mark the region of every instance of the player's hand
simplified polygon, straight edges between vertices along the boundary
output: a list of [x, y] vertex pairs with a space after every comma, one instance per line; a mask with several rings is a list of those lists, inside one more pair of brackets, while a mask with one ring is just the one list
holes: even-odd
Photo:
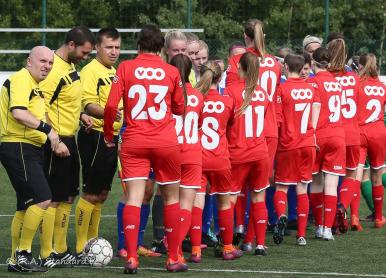
[[117, 122], [120, 122], [122, 118], [122, 111], [124, 108], [122, 107], [120, 108], [119, 108], [117, 112], [114, 120]]
[[55, 132], [56, 131], [52, 128], [48, 135], [47, 136], [50, 142], [52, 151], [54, 151], [58, 146], [60, 142], [60, 140], [59, 135]]
[[70, 153], [66, 145], [62, 142], [60, 142], [57, 147], [54, 151], [55, 155], [59, 156], [60, 157], [66, 157], [70, 156]]
[[106, 146], [110, 148], [115, 147], [115, 143], [113, 142], [111, 142], [107, 141], [104, 137], [104, 141], [106, 145]]
[[88, 115], [84, 113], [82, 115], [81, 113], [80, 119], [82, 123], [85, 127], [85, 130], [87, 134], [91, 129], [93, 125], [93, 121], [91, 117]]

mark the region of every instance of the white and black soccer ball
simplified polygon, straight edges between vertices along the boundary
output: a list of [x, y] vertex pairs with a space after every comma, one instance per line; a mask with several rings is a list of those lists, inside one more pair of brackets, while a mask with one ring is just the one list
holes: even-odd
[[93, 238], [88, 241], [85, 246], [83, 252], [88, 261], [92, 266], [101, 267], [108, 265], [108, 264], [111, 260], [113, 256], [113, 249], [110, 243], [105, 239], [101, 237], [96, 237], [98, 238]]

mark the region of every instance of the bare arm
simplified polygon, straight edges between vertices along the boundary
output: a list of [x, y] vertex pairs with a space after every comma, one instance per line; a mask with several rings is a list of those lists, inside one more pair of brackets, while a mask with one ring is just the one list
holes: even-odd
[[317, 125], [319, 117], [321, 106], [321, 104], [319, 103], [313, 103], [312, 106], [312, 111], [311, 122], [314, 129], [316, 130]]

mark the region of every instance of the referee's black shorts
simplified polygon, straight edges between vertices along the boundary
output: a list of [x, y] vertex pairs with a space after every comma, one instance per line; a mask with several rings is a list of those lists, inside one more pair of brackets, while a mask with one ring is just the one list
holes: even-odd
[[51, 192], [43, 170], [43, 148], [35, 146], [31, 144], [18, 142], [4, 142], [0, 144], [0, 159], [16, 192], [17, 200], [17, 210], [20, 211], [25, 210], [31, 205], [37, 204], [51, 199]]
[[118, 136], [114, 136], [115, 147], [110, 148], [105, 145], [103, 132], [94, 130], [90, 130], [90, 132], [86, 134], [85, 128], [81, 127], [78, 133], [78, 143], [82, 166], [83, 188], [83, 192], [97, 195], [105, 191], [110, 191], [112, 182], [117, 168], [117, 150]]
[[68, 137], [60, 136], [61, 141], [66, 145], [70, 153], [70, 157], [58, 157], [52, 152], [50, 143], [48, 140], [44, 147], [44, 168], [48, 183], [51, 189], [53, 202], [64, 202], [68, 201], [69, 197], [76, 197], [79, 193], [79, 180], [80, 164], [77, 144], [74, 136], [72, 137]]

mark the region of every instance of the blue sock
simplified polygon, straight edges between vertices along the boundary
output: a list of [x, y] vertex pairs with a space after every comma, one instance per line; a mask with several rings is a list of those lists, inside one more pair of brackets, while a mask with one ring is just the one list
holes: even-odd
[[212, 199], [212, 210], [213, 214], [214, 228], [214, 232], [216, 235], [219, 234], [219, 229], [218, 214], [217, 199], [218, 198], [214, 195]]
[[117, 217], [117, 224], [118, 242], [118, 250], [125, 249], [124, 235], [123, 226], [123, 210], [125, 206], [125, 204], [121, 202], [119, 202], [117, 206], [117, 213], [116, 211]]
[[271, 186], [266, 189], [266, 204], [268, 212], [268, 223], [272, 225], [277, 223], [277, 217], [276, 213], [274, 209], [274, 204], [273, 200], [275, 192], [275, 187]]
[[249, 214], [251, 207], [251, 196], [250, 191], [248, 191], [247, 196], [247, 201], [245, 213], [244, 222], [244, 226], [247, 227], [249, 222], [249, 218], [250, 212]]
[[205, 196], [205, 204], [202, 217], [202, 233], [203, 233], [207, 234], [210, 229], [212, 218], [212, 207], [213, 203], [210, 200], [214, 198], [211, 195], [207, 194]]
[[297, 220], [297, 201], [296, 186], [292, 185], [291, 185], [288, 190], [287, 196], [288, 200], [288, 221], [293, 221]]
[[146, 228], [150, 212], [150, 204], [142, 204], [141, 208], [140, 219], [140, 224], [138, 236], [138, 246], [142, 246], [143, 244], [144, 235]]

